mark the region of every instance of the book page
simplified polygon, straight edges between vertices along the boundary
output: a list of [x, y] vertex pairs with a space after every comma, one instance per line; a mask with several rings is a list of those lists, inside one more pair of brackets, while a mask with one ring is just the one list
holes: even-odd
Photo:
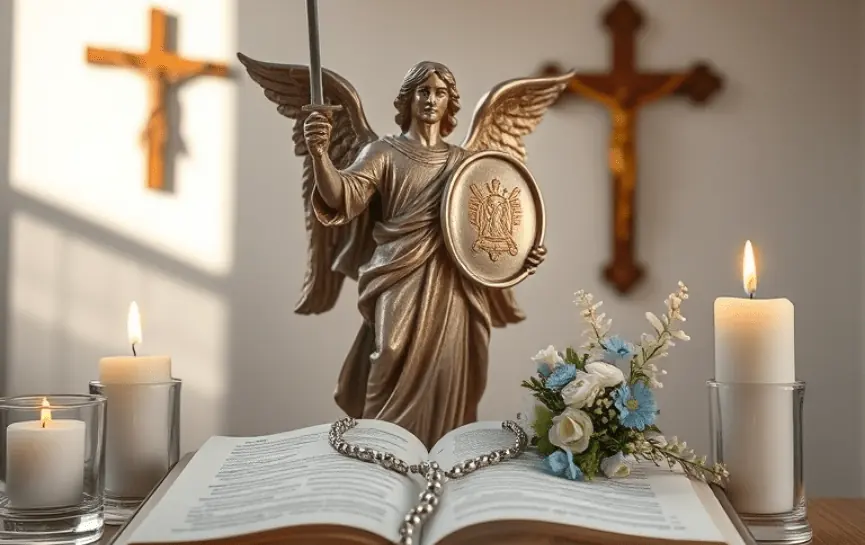
[[[501, 520], [529, 520], [572, 525], [608, 532], [661, 539], [702, 541], [722, 543], [726, 540], [705, 509], [690, 480], [682, 472], [657, 467], [652, 463], [636, 465], [629, 479], [610, 479], [600, 476], [589, 482], [573, 481], [548, 474], [543, 469], [541, 456], [530, 449], [519, 458], [481, 469], [466, 477], [446, 483], [439, 509], [424, 531], [424, 544], [433, 544], [458, 529], [480, 523]], [[505, 448], [513, 445], [513, 434], [501, 428], [499, 422], [478, 422], [451, 432], [434, 446], [430, 456], [444, 468], [449, 468], [458, 461], [482, 455], [496, 448]]]
[[[134, 532], [128, 543], [164, 543], [205, 540], [246, 534], [278, 528], [309, 524], [340, 524], [370, 531], [393, 542], [397, 540], [400, 523], [417, 498], [418, 487], [410, 478], [373, 464], [346, 457], [336, 452], [328, 442], [329, 424], [291, 432], [254, 438], [213, 437], [202, 446], [165, 495]], [[385, 450], [413, 465], [426, 458], [425, 448], [419, 440], [395, 425], [382, 421], [360, 420], [357, 427], [345, 433], [345, 439], [353, 444]]]

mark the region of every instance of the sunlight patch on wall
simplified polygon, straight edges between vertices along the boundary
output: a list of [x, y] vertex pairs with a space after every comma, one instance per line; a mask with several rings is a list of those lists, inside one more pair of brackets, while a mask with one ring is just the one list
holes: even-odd
[[138, 354], [167, 354], [173, 359], [173, 375], [182, 379], [182, 449], [193, 450], [211, 435], [223, 433], [225, 420], [224, 409], [228, 389], [229, 371], [226, 360], [227, 307], [221, 296], [165, 274], [105, 246], [77, 236], [25, 213], [14, 211], [11, 222], [9, 286], [10, 301], [7, 393], [86, 392], [88, 381], [98, 378], [98, 359], [105, 356], [132, 355], [127, 340], [126, 320], [130, 301], [137, 301], [141, 312], [143, 341]]
[[[174, 171], [174, 191], [164, 193], [146, 188], [146, 150], [141, 137], [149, 116], [148, 85], [143, 75], [130, 68], [86, 64], [87, 46], [143, 52], [148, 48], [151, 4], [143, 0], [79, 0], [75, 2], [54, 2], [50, 0], [15, 1], [10, 174], [12, 188], [129, 237], [211, 274], [225, 274], [231, 269], [234, 221], [235, 133], [235, 87], [230, 79], [206, 76], [187, 81], [177, 88], [177, 108], [169, 108], [169, 123], [177, 127], [183, 148], [167, 166]], [[236, 53], [235, 2], [228, 0], [193, 2], [165, 0], [158, 6], [177, 18], [177, 52], [188, 58], [232, 64]]]

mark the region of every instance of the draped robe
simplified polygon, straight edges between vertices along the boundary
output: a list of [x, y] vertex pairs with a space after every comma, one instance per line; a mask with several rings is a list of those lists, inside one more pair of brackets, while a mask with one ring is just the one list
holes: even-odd
[[458, 426], [477, 420], [477, 408], [486, 385], [491, 324], [490, 303], [485, 290], [458, 272], [445, 246], [441, 230], [440, 207], [446, 179], [468, 152], [456, 146], [434, 151], [404, 138], [387, 136], [367, 146], [352, 165], [339, 173], [344, 186], [344, 201], [338, 210], [327, 206], [316, 189], [311, 203], [317, 217], [325, 225], [345, 225], [364, 211], [376, 193], [380, 197], [381, 217], [372, 230], [376, 246], [371, 259], [360, 267], [358, 275], [358, 307], [364, 321], [341, 370], [335, 393], [335, 401], [351, 417], [387, 420], [406, 428], [430, 447], [443, 435]]

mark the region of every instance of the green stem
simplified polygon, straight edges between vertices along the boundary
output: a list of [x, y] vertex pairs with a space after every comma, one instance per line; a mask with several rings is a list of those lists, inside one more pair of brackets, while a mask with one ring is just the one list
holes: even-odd
[[714, 467], [708, 467], [702, 463], [687, 460], [663, 448], [653, 445], [652, 446], [652, 454], [657, 453], [668, 459], [672, 459], [676, 463], [681, 465], [690, 467], [694, 470], [703, 473], [708, 473], [714, 476], [718, 480], [724, 480], [724, 475], [721, 470]]
[[599, 331], [595, 325], [594, 312], [590, 314], [592, 328], [596, 339], [600, 348], [605, 350], [608, 348], [604, 344], [601, 336]]

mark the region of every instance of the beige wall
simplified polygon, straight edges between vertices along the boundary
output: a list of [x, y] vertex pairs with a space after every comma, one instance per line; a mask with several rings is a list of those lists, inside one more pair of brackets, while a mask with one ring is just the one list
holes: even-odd
[[[758, 252], [761, 297], [789, 297], [796, 306], [798, 376], [808, 381], [806, 441], [809, 494], [860, 494], [863, 470], [862, 327], [861, 133], [862, 17], [856, 0], [642, 0], [648, 23], [639, 43], [639, 64], [646, 69], [677, 68], [706, 57], [726, 76], [726, 89], [705, 109], [674, 99], [651, 106], [639, 119], [638, 253], [648, 267], [647, 281], [628, 298], [617, 297], [598, 277], [609, 252], [610, 192], [605, 162], [609, 117], [596, 105], [573, 101], [549, 113], [528, 143], [529, 165], [543, 189], [548, 211], [548, 263], [516, 292], [530, 319], [518, 326], [494, 332], [489, 385], [482, 404], [482, 418], [508, 418], [522, 406], [520, 380], [533, 370], [528, 360], [539, 348], [575, 342], [582, 329], [571, 301], [577, 288], [595, 292], [620, 332], [634, 337], [646, 329], [644, 311], [663, 309], [663, 299], [681, 278], [693, 294], [684, 310], [691, 340], [673, 350], [661, 399], [661, 427], [704, 451], [708, 448], [706, 379], [712, 376], [712, 301], [717, 295], [741, 295], [740, 256], [745, 238], [751, 238]], [[328, 421], [339, 414], [331, 398], [335, 377], [358, 327], [355, 284], [347, 283], [337, 308], [323, 317], [300, 317], [291, 312], [301, 284], [306, 248], [300, 189], [300, 162], [291, 155], [290, 122], [279, 117], [252, 81], [195, 83], [180, 93], [184, 145], [178, 196], [158, 198], [144, 191], [136, 138], [145, 113], [143, 83], [132, 74], [105, 74], [83, 66], [83, 51], [63, 62], [76, 64], [58, 90], [51, 126], [17, 127], [35, 154], [38, 131], [60, 131], [67, 154], [39, 155], [57, 168], [14, 168], [13, 172], [45, 173], [3, 184], [3, 206], [11, 210], [7, 363], [7, 392], [83, 389], [102, 355], [125, 352], [125, 311], [132, 298], [142, 307], [146, 351], [172, 354], [177, 375], [184, 379], [186, 449], [213, 433], [248, 434], [267, 433]], [[454, 72], [465, 104], [453, 142], [462, 140], [476, 100], [497, 81], [531, 73], [550, 58], [586, 71], [607, 68], [609, 40], [597, 21], [606, 1], [489, 1], [377, 2], [320, 2], [323, 61], [358, 87], [369, 119], [380, 135], [395, 130], [391, 100], [408, 66], [424, 58], [445, 62]], [[266, 61], [308, 62], [304, 3], [299, 0], [212, 2], [217, 14], [201, 13], [203, 4], [176, 0], [184, 53], [225, 58], [236, 49]], [[146, 2], [89, 2], [63, 16], [80, 18], [88, 34], [57, 30], [38, 37], [74, 48], [82, 38], [101, 45], [145, 46]], [[87, 116], [101, 131], [75, 125], [63, 99], [64, 84], [79, 93]], [[0, 56], [0, 122], [9, 99], [8, 53]], [[14, 62], [27, 63], [36, 41], [17, 36]], [[101, 160], [85, 150], [96, 145], [115, 150]], [[12, 89], [40, 81], [33, 67]], [[154, 223], [167, 223], [182, 237], [168, 238]], [[0, 45], [9, 37], [0, 17]], [[42, 84], [57, 85], [46, 68]]]

